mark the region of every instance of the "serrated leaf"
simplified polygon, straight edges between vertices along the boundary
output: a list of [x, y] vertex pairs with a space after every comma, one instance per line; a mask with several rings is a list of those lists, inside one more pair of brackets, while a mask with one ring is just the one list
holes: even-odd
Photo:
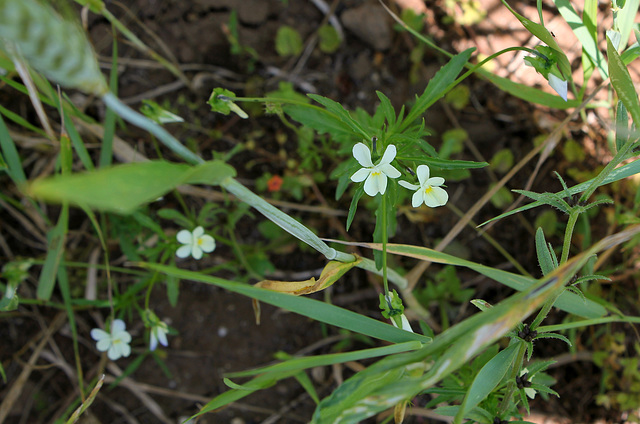
[[572, 344], [567, 337], [557, 333], [539, 333], [534, 339], [551, 338], [560, 340], [564, 341], [571, 348]]
[[555, 267], [545, 238], [543, 230], [539, 227], [536, 232], [535, 237], [535, 243], [537, 256], [540, 268], [541, 268], [543, 275], [546, 275], [553, 271]]

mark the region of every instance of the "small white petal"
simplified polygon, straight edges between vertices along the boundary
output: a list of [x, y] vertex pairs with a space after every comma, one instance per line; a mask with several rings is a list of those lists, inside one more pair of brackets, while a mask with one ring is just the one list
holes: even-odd
[[126, 344], [123, 344], [120, 348], [121, 355], [122, 357], [126, 357], [130, 356], [131, 352], [131, 348], [130, 345]]
[[114, 361], [118, 359], [122, 356], [120, 350], [118, 346], [114, 344], [108, 349], [108, 356], [110, 360]]
[[424, 200], [423, 195], [423, 191], [419, 188], [414, 194], [412, 197], [412, 206], [415, 208], [420, 207]]
[[198, 226], [193, 230], [192, 235], [193, 239], [197, 239], [203, 235], [204, 234], [204, 230], [202, 226]]
[[203, 254], [203, 250], [198, 246], [194, 245], [191, 250], [191, 253], [194, 259], [198, 260], [202, 258]]
[[443, 185], [445, 181], [444, 178], [440, 177], [432, 177], [434, 178], [430, 178], [427, 180], [425, 185], [428, 186], [437, 187]]
[[397, 151], [395, 145], [390, 144], [387, 147], [380, 162], [380, 165], [389, 164], [393, 161], [396, 155]]
[[94, 340], [99, 341], [106, 339], [110, 339], [110, 334], [103, 330], [98, 328], [96, 328], [91, 330], [90, 334], [91, 336]]
[[153, 328], [150, 333], [150, 347], [149, 345], [150, 351], [154, 351], [157, 347], [158, 343], [158, 339], [156, 336], [157, 329], [155, 328]]
[[111, 347], [112, 343], [110, 338], [100, 339], [96, 344], [96, 348], [100, 351], [102, 352], [106, 351]]
[[376, 182], [378, 186], [378, 191], [383, 195], [385, 194], [387, 186], [387, 176], [383, 173], [380, 174], [375, 176], [371, 176], [376, 178]]
[[429, 179], [430, 171], [429, 167], [426, 165], [419, 165], [417, 168], [416, 172], [418, 177], [418, 180], [421, 186], [424, 186], [428, 179]]
[[549, 84], [557, 93], [564, 101], [567, 101], [568, 88], [567, 87], [567, 81], [561, 79], [552, 73], [549, 73], [549, 77], [548, 80]]
[[111, 333], [113, 337], [116, 333], [125, 332], [126, 325], [123, 320], [119, 319], [116, 319], [112, 322], [111, 327]]
[[378, 166], [378, 167], [384, 174], [390, 178], [397, 178], [401, 176], [401, 174], [396, 168], [389, 164], [382, 164]]
[[177, 241], [183, 244], [190, 244], [192, 241], [192, 234], [190, 231], [186, 230], [182, 230], [177, 233]]
[[361, 182], [365, 180], [371, 174], [371, 170], [366, 168], [362, 168], [359, 170], [351, 176], [351, 180], [354, 182]]
[[402, 325], [402, 329], [413, 333], [413, 331], [409, 322], [407, 318], [403, 313], [401, 316]]
[[353, 147], [352, 151], [354, 158], [364, 167], [374, 167], [371, 159], [371, 153], [368, 147], [363, 143], [358, 143]]
[[420, 186], [413, 184], [403, 180], [400, 180], [399, 183], [401, 186], [406, 188], [410, 190], [416, 190], [420, 188]]
[[424, 190], [424, 201], [427, 206], [432, 207], [436, 207], [444, 205], [448, 200], [448, 196], [447, 192], [443, 189], [439, 187], [431, 187], [431, 190]]
[[164, 347], [168, 346], [168, 341], [166, 335], [166, 330], [159, 328], [158, 329], [157, 334], [158, 338], [158, 342], [159, 341], [161, 345], [166, 346]]
[[215, 248], [216, 246], [215, 241], [212, 236], [207, 235], [203, 235], [203, 236], [199, 238], [198, 243], [199, 247], [205, 252], [212, 252]]
[[176, 252], [176, 256], [180, 258], [184, 258], [188, 257], [191, 253], [191, 245], [182, 245]]
[[376, 196], [379, 191], [379, 179], [383, 174], [374, 175], [373, 172], [366, 180], [364, 186], [364, 190], [366, 194], [373, 197]]

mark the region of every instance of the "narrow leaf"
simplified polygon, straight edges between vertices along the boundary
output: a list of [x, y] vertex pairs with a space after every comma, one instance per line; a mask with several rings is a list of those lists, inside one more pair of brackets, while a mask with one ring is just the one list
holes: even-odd
[[548, 248], [544, 233], [541, 227], [539, 227], [536, 232], [535, 238], [535, 242], [538, 261], [542, 271], [543, 275], [546, 275], [553, 271], [554, 267], [554, 263]]
[[613, 46], [609, 37], [607, 35], [607, 53], [609, 60], [609, 69], [611, 82], [619, 98], [631, 115], [634, 123], [636, 127], [640, 127], [640, 105], [634, 84], [627, 68], [622, 61], [617, 51]]

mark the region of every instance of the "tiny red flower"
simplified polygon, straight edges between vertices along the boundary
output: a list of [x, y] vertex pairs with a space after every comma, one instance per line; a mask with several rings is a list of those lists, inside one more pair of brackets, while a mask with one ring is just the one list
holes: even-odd
[[267, 187], [269, 192], [274, 192], [279, 191], [283, 183], [283, 178], [277, 175], [273, 175], [267, 182]]

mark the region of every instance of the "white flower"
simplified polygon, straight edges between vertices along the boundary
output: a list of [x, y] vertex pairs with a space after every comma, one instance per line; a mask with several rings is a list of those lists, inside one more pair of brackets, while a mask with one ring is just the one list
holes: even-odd
[[557, 93], [564, 101], [567, 101], [568, 95], [568, 88], [567, 81], [563, 80], [559, 77], [550, 72], [549, 74], [548, 81], [549, 84]]
[[435, 207], [444, 205], [448, 200], [448, 195], [446, 191], [439, 186], [444, 185], [444, 179], [440, 177], [435, 177], [429, 178], [430, 172], [428, 165], [419, 165], [417, 169], [417, 174], [420, 185], [415, 185], [405, 181], [399, 181], [399, 184], [404, 187], [411, 190], [416, 190], [412, 198], [412, 207], [419, 207], [423, 202], [429, 207]]
[[408, 331], [413, 333], [414, 332], [405, 314], [401, 314], [399, 320], [400, 318], [400, 322], [401, 326], [399, 326], [396, 322], [397, 316], [391, 318], [391, 322], [394, 326], [398, 328], [402, 328], [403, 330]]
[[125, 330], [125, 323], [119, 319], [115, 319], [111, 325], [111, 331], [110, 333], [98, 328], [92, 329], [90, 334], [93, 339], [97, 341], [96, 346], [99, 351], [107, 351], [109, 359], [116, 360], [122, 357], [128, 357], [132, 351], [129, 345], [132, 336]]
[[[529, 399], [534, 399], [536, 394], [536, 390], [525, 386], [523, 388], [527, 397], [531, 398]], [[525, 377], [525, 381], [528, 381], [529, 383], [533, 380], [534, 376], [533, 376], [529, 379], [527, 379], [528, 375], [528, 369], [524, 368], [520, 371], [519, 376], [520, 378]]]
[[202, 226], [199, 226], [191, 232], [187, 230], [182, 230], [177, 233], [177, 240], [184, 245], [177, 249], [176, 255], [180, 258], [185, 258], [190, 255], [197, 260], [202, 258], [204, 252], [210, 253], [216, 248], [215, 240], [211, 236], [204, 234], [204, 230]]
[[357, 143], [353, 148], [353, 156], [363, 167], [351, 176], [352, 182], [361, 182], [366, 179], [364, 186], [364, 190], [368, 195], [373, 197], [378, 193], [384, 195], [387, 185], [387, 178], [397, 178], [401, 175], [399, 171], [390, 164], [394, 159], [396, 155], [396, 147], [393, 145], [388, 145], [379, 163], [374, 165], [371, 158], [371, 153], [368, 147], [363, 143]]
[[158, 342], [162, 345], [166, 347], [168, 346], [168, 341], [166, 336], [169, 331], [167, 324], [159, 320], [156, 324], [151, 327], [150, 334], [150, 350], [153, 351], [157, 348]]

